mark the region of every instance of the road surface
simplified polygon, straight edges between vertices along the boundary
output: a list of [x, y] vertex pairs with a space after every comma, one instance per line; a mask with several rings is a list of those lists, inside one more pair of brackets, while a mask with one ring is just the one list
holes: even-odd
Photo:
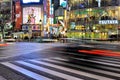
[[[28, 43], [14, 43], [16, 44], [12, 44], [6, 48], [1, 50], [4, 56], [5, 57], [1, 57], [0, 62], [0, 75], [4, 77], [7, 80], [120, 80], [120, 60], [119, 56], [112, 57], [112, 56], [97, 55], [89, 54], [89, 59], [88, 56], [86, 57], [87, 54], [79, 51], [87, 50], [91, 51], [95, 50], [98, 51], [98, 49], [96, 48], [91, 47], [90, 45], [85, 47], [83, 45], [78, 47], [70, 46], [66, 46], [69, 44], [54, 43], [46, 44]], [[98, 53], [103, 53], [102, 50], [100, 50], [100, 48]], [[5, 53], [5, 52], [9, 52], [10, 53]], [[29, 51], [30, 49], [30, 53]]]

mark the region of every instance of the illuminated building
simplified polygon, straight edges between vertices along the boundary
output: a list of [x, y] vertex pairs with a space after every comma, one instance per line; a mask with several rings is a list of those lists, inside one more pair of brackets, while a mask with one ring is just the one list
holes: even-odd
[[14, 0], [15, 2], [14, 7], [15, 5], [15, 24], [14, 31], [17, 32], [24, 32], [24, 36], [28, 36], [30, 38], [33, 36], [42, 36], [43, 20], [43, 12], [44, 14], [43, 9], [43, 0]]
[[9, 35], [12, 31], [13, 28], [12, 23], [12, 0], [0, 0], [0, 41], [2, 37], [3, 38], [7, 35]]
[[60, 37], [60, 35], [65, 35], [62, 33], [65, 33], [66, 27], [66, 23], [65, 25], [66, 21], [66, 16], [65, 12], [66, 14], [67, 0], [53, 0], [54, 2], [54, 24], [50, 26], [52, 26], [52, 28], [53, 32], [54, 30], [55, 36]]
[[69, 6], [69, 29], [67, 35], [69, 37], [76, 38], [93, 39], [100, 39], [100, 40], [102, 39], [107, 40], [112, 35], [116, 35], [120, 34], [120, 29], [119, 31], [120, 27], [119, 28], [120, 24], [120, 0], [68, 0]]

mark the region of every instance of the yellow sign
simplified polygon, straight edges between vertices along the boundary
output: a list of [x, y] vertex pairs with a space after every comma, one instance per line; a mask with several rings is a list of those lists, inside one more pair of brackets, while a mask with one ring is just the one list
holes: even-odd
[[59, 16], [58, 19], [59, 20], [63, 20], [63, 16]]

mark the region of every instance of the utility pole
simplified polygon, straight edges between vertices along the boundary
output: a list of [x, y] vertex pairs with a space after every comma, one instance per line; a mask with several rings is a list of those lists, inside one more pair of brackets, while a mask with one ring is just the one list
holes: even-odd
[[40, 37], [42, 37], [41, 33], [42, 35], [42, 20], [40, 18], [39, 22], [40, 26]]

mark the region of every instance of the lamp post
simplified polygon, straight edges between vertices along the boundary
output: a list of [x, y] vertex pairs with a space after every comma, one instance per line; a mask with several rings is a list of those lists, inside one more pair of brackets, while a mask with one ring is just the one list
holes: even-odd
[[40, 37], [41, 37], [42, 25], [42, 20], [40, 18], [39, 22], [40, 26]]

